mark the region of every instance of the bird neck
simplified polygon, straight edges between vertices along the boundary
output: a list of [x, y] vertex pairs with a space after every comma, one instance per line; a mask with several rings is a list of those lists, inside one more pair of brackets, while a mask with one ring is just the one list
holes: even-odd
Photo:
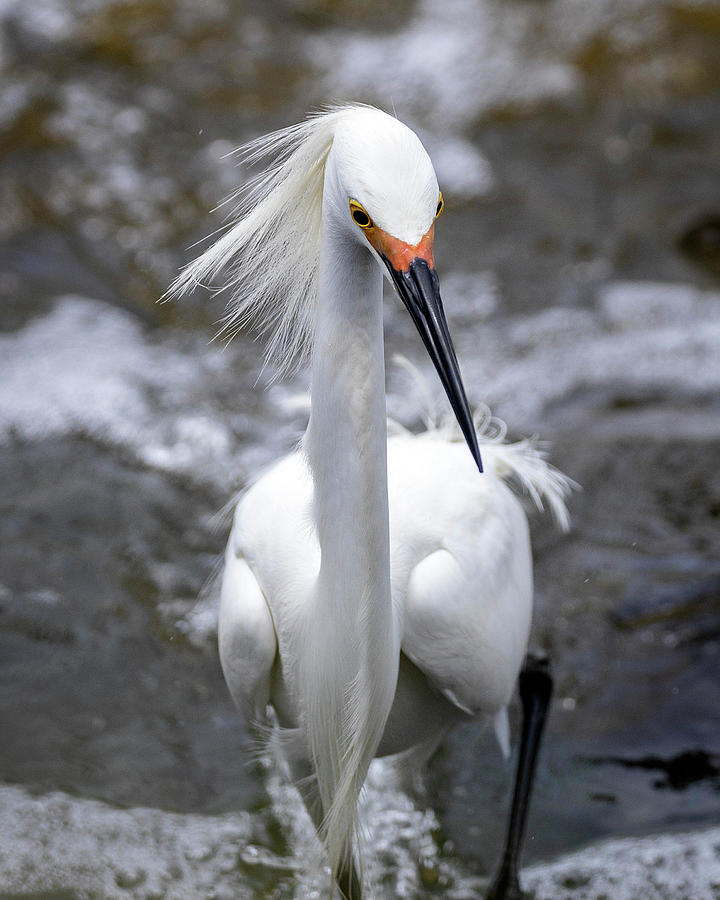
[[387, 474], [387, 440], [382, 319], [382, 276], [370, 252], [324, 219], [318, 305], [313, 356], [311, 416], [304, 443], [313, 479], [315, 524], [321, 553], [320, 569], [309, 605], [308, 626], [304, 632], [298, 678], [309, 755], [312, 761], [323, 814], [323, 835], [333, 872], [349, 862], [356, 828], [356, 802], [370, 763], [380, 742], [395, 694], [399, 657], [400, 628], [391, 601]]
[[[326, 241], [320, 269], [320, 282], [312, 372], [311, 411], [306, 446], [314, 483], [314, 509], [321, 554], [321, 577], [337, 600], [340, 593], [366, 594], [369, 601], [381, 606], [389, 605], [390, 587], [387, 470], [387, 438], [382, 307], [382, 275], [369, 252], [349, 239], [339, 248]], [[359, 601], [356, 595], [347, 602]]]

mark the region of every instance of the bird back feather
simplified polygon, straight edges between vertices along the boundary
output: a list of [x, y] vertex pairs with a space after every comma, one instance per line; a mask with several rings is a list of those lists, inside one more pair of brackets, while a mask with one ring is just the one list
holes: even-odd
[[[473, 420], [483, 458], [487, 468], [504, 480], [513, 482], [528, 494], [537, 509], [542, 512], [547, 504], [557, 527], [563, 532], [570, 530], [570, 517], [566, 501], [573, 490], [580, 490], [580, 485], [548, 462], [550, 444], [535, 437], [525, 438], [512, 443], [507, 443], [507, 425], [503, 420], [493, 415], [487, 404], [479, 403], [473, 407]], [[429, 435], [443, 441], [464, 442], [464, 437], [454, 416], [438, 414], [437, 389], [416, 366], [400, 355], [395, 355], [392, 362], [407, 376], [409, 389]], [[404, 429], [396, 421], [388, 420], [389, 433], [401, 433]]]

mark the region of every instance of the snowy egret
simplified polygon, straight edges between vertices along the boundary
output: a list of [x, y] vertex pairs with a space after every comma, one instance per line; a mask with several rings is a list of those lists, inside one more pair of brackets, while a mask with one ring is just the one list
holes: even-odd
[[[357, 799], [372, 758], [423, 744], [433, 746], [451, 725], [471, 716], [491, 717], [504, 752], [508, 747], [507, 707], [526, 651], [532, 607], [532, 573], [527, 520], [522, 505], [504, 481], [514, 474], [539, 503], [545, 497], [565, 525], [568, 483], [531, 445], [484, 441], [481, 453], [441, 301], [433, 257], [434, 226], [444, 204], [432, 164], [417, 135], [394, 118], [369, 106], [334, 108], [248, 145], [251, 159], [274, 155], [274, 164], [255, 182], [233, 227], [177, 278], [170, 293], [185, 291], [226, 269], [231, 300], [226, 325], [231, 330], [256, 317], [270, 334], [270, 350], [283, 366], [305, 351], [312, 359], [310, 422], [299, 448], [259, 476], [238, 503], [225, 558], [219, 626], [220, 658], [230, 693], [248, 721], [262, 727], [273, 722], [291, 772], [326, 849], [334, 879], [347, 900], [362, 896], [357, 865]], [[470, 453], [448, 429], [387, 438], [382, 312], [382, 275], [388, 276], [414, 321], [441, 380]]]

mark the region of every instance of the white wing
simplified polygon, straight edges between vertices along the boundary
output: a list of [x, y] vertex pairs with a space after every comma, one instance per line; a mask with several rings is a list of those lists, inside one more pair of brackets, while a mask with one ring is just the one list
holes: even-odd
[[266, 708], [270, 698], [272, 668], [277, 651], [277, 641], [271, 613], [256, 578], [245, 560], [235, 552], [232, 534], [226, 552], [222, 586], [218, 633], [220, 658], [224, 676], [234, 701], [248, 723], [263, 724], [267, 721]]
[[521, 504], [494, 470], [490, 454], [482, 453], [487, 462], [485, 475], [479, 476], [465, 447], [429, 436], [396, 438], [389, 442], [391, 533], [394, 595], [404, 610], [402, 650], [448, 700], [465, 712], [496, 714], [509, 702], [526, 649], [532, 609], [532, 572], [527, 520]]
[[[271, 702], [282, 724], [290, 727], [296, 717], [292, 680], [293, 658], [287, 651], [297, 640], [298, 623], [302, 618], [302, 608], [319, 566], [319, 550], [312, 526], [311, 511], [312, 486], [304, 459], [299, 453], [293, 453], [276, 463], [259, 477], [238, 502], [226, 553], [222, 587], [219, 632], [220, 656], [224, 674], [234, 700], [249, 721], [266, 722], [266, 705]], [[273, 677], [276, 659], [278, 677]]]
[[503, 589], [488, 592], [481, 564], [465, 571], [450, 550], [440, 549], [429, 555], [414, 568], [410, 578], [405, 606], [405, 625], [402, 646], [405, 653], [430, 679], [447, 699], [468, 714], [496, 713], [509, 702], [526, 649], [530, 623], [531, 601], [530, 578], [521, 559], [510, 561], [514, 571]]

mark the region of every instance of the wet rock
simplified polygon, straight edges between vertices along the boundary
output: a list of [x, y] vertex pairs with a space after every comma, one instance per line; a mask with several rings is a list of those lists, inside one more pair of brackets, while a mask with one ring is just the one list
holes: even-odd
[[418, 863], [418, 873], [421, 884], [427, 888], [433, 888], [438, 886], [440, 879], [441, 872], [439, 862], [436, 858], [428, 856], [422, 856]]
[[720, 214], [712, 212], [700, 217], [687, 226], [679, 236], [677, 240], [678, 247], [686, 256], [716, 274], [720, 274]]
[[132, 889], [137, 887], [143, 883], [147, 877], [147, 873], [139, 866], [120, 869], [116, 870], [115, 879], [117, 886], [123, 889]]

